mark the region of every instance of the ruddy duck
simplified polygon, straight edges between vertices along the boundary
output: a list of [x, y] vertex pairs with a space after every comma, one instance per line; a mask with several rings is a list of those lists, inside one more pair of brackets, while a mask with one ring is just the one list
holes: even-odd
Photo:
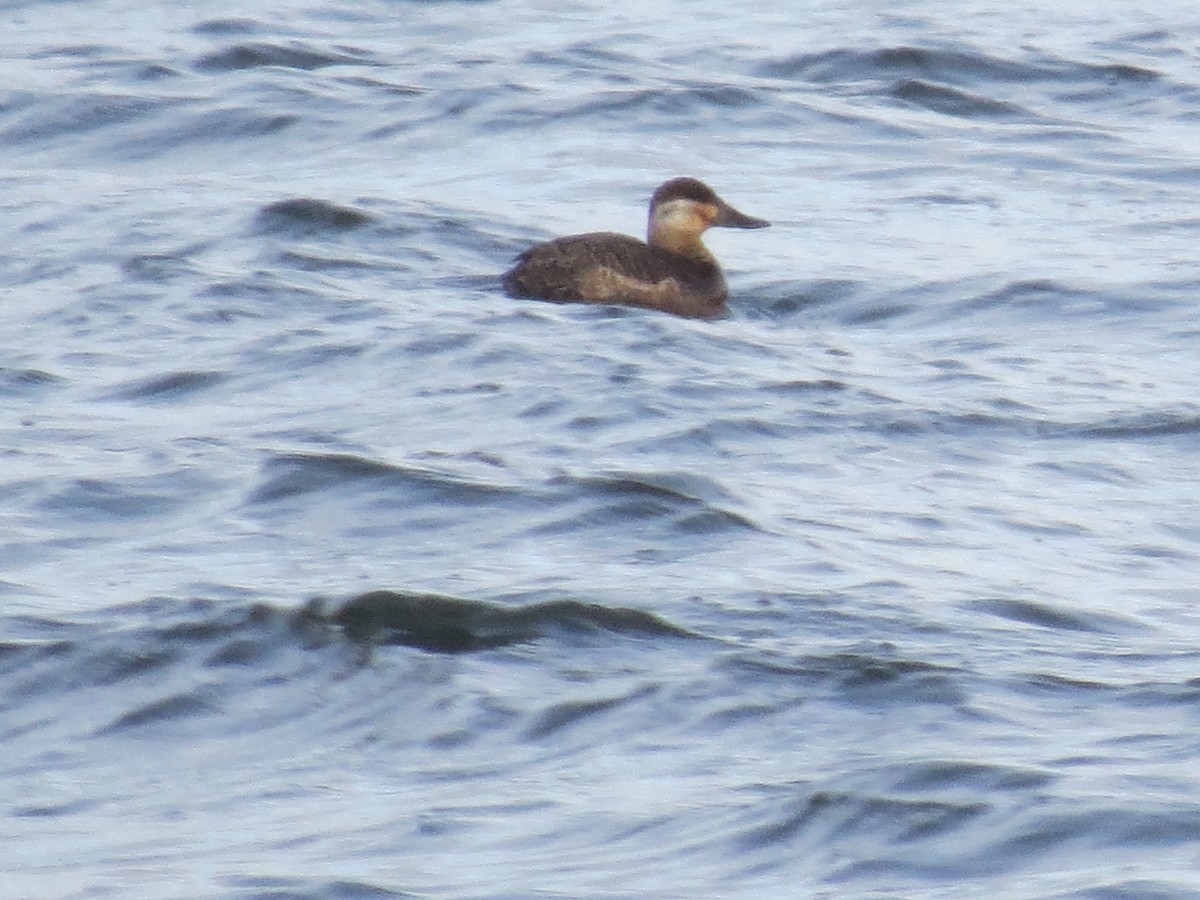
[[515, 266], [504, 275], [503, 286], [512, 296], [562, 302], [610, 303], [654, 309], [689, 317], [712, 318], [725, 312], [726, 283], [716, 260], [700, 240], [703, 232], [712, 226], [753, 229], [766, 227], [771, 223], [741, 213], [722, 201], [711, 188], [695, 178], [682, 177], [667, 181], [656, 190], [650, 201], [647, 243], [618, 233], [602, 232], [565, 237], [538, 244], [521, 254]]

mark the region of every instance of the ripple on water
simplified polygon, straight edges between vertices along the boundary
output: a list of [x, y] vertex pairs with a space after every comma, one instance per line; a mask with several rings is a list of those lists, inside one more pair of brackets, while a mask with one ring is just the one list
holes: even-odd
[[39, 395], [49, 388], [66, 384], [65, 379], [45, 371], [34, 369], [24, 369], [0, 367], [0, 395], [12, 397], [27, 397]]
[[461, 478], [451, 474], [418, 467], [388, 463], [348, 454], [289, 453], [273, 455], [265, 465], [266, 478], [250, 497], [251, 504], [268, 504], [310, 493], [358, 484], [381, 484], [390, 491], [425, 495], [436, 501], [471, 502], [481, 503], [493, 499], [500, 499], [513, 493], [512, 489], [504, 486]]
[[372, 222], [374, 217], [357, 209], [310, 198], [300, 198], [278, 201], [263, 208], [256, 219], [260, 233], [275, 234], [306, 235], [349, 230], [361, 227]]
[[216, 371], [181, 371], [137, 379], [131, 383], [121, 386], [106, 396], [113, 399], [121, 399], [143, 403], [176, 403], [189, 395], [209, 389], [224, 383], [230, 378], [229, 373]]
[[119, 529], [123, 523], [140, 520], [147, 522], [167, 518], [178, 511], [190, 501], [180, 486], [190, 482], [194, 490], [206, 480], [187, 470], [176, 473], [99, 479], [73, 478], [65, 485], [55, 489], [33, 506], [41, 512], [63, 517], [68, 523], [108, 523], [113, 529]]
[[321, 50], [298, 43], [290, 45], [267, 43], [250, 43], [236, 45], [206, 54], [196, 60], [195, 66], [198, 71], [209, 73], [219, 73], [266, 67], [278, 67], [308, 71], [339, 65], [369, 65], [374, 63], [372, 55], [366, 50], [342, 47], [337, 51]]
[[33, 145], [55, 146], [66, 137], [76, 138], [81, 135], [121, 126], [158, 114], [163, 109], [163, 101], [156, 98], [100, 93], [88, 93], [59, 97], [52, 101], [41, 98], [31, 105], [26, 113], [5, 117], [5, 123], [0, 125], [0, 146]]
[[716, 481], [690, 473], [668, 472], [616, 473], [599, 476], [557, 476], [549, 481], [564, 502], [585, 509], [540, 526], [536, 531], [551, 533], [580, 529], [589, 529], [601, 524], [633, 526], [640, 521], [667, 518], [673, 523], [673, 527], [685, 532], [708, 532], [745, 529], [757, 530], [758, 526], [746, 515], [728, 507], [737, 505], [736, 500]]
[[799, 55], [772, 62], [762, 67], [762, 74], [777, 77], [801, 78], [821, 82], [850, 82], [868, 79], [927, 78], [955, 83], [1006, 82], [1016, 83], [1045, 82], [1151, 82], [1161, 76], [1152, 70], [1124, 64], [1095, 64], [1051, 57], [1035, 57], [1030, 60], [1015, 60], [978, 52], [913, 46], [898, 46], [871, 50], [839, 49]]
[[939, 113], [967, 118], [987, 117], [992, 118], [1027, 119], [1033, 118], [1030, 113], [1013, 103], [988, 99], [982, 96], [916, 79], [904, 79], [893, 85], [888, 93], [897, 99]]
[[858, 706], [903, 706], [907, 704], [931, 704], [958, 707], [966, 704], [966, 695], [959, 681], [961, 670], [921, 660], [901, 658], [881, 648], [880, 653], [852, 652], [806, 656], [792, 660], [761, 654], [740, 654], [724, 662], [724, 666], [737, 674], [756, 673], [762, 676], [803, 685], [806, 690], [821, 689], [830, 691], [832, 696]]
[[1057, 608], [1052, 604], [1027, 600], [997, 598], [990, 600], [975, 601], [970, 604], [972, 608], [1015, 622], [1060, 631], [1075, 631], [1105, 634], [1117, 634], [1126, 632], [1137, 627], [1133, 620], [1092, 611], [1082, 612]]
[[1200, 413], [1190, 410], [1178, 410], [1149, 413], [1088, 426], [1075, 426], [1074, 431], [1081, 436], [1109, 440], [1154, 440], [1166, 437], [1178, 437], [1189, 438], [1200, 433]]
[[226, 876], [218, 880], [233, 893], [226, 895], [232, 900], [271, 900], [287, 898], [303, 898], [307, 900], [419, 900], [420, 894], [391, 889], [367, 881], [351, 880], [329, 880], [300, 877]]

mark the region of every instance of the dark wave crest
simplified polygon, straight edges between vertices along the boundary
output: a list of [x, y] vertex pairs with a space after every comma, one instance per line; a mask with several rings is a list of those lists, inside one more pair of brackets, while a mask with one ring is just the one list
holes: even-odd
[[205, 72], [225, 72], [264, 67], [279, 67], [303, 70], [312, 70], [343, 64], [364, 65], [372, 61], [365, 51], [340, 51], [321, 50], [299, 45], [286, 45], [267, 43], [249, 43], [236, 45], [204, 55], [197, 60], [196, 69]]
[[1025, 116], [1027, 112], [1015, 104], [994, 100], [979, 95], [918, 79], [903, 79], [892, 87], [891, 94], [896, 98], [939, 113], [963, 117], [1012, 118]]
[[1148, 82], [1160, 78], [1159, 73], [1139, 66], [1107, 63], [1088, 63], [1052, 58], [1017, 60], [970, 51], [910, 46], [899, 46], [872, 50], [840, 49], [798, 55], [762, 65], [762, 74], [775, 77], [798, 78], [819, 82], [839, 82], [869, 79], [935, 79], [953, 83], [1008, 82]]
[[324, 454], [295, 453], [274, 455], [266, 464], [267, 478], [251, 496], [251, 502], [259, 504], [355, 483], [379, 483], [394, 489], [430, 493], [437, 497], [462, 501], [500, 496], [510, 493], [508, 489], [498, 485], [472, 481], [450, 474], [408, 465], [392, 464], [350, 454]]
[[228, 379], [228, 373], [213, 371], [178, 371], [143, 379], [119, 387], [111, 396], [138, 402], [175, 402], [188, 395], [219, 385]]
[[323, 231], [343, 231], [358, 228], [373, 221], [373, 216], [356, 209], [312, 198], [300, 198], [279, 201], [268, 205], [259, 212], [257, 219], [259, 230], [263, 233], [306, 234]]
[[442, 652], [468, 652], [534, 640], [553, 632], [617, 634], [646, 637], [696, 637], [691, 633], [649, 613], [636, 609], [616, 608], [570, 600], [544, 602], [516, 607], [438, 595], [380, 590], [353, 597], [334, 612], [331, 618], [353, 640], [363, 643], [394, 643]]

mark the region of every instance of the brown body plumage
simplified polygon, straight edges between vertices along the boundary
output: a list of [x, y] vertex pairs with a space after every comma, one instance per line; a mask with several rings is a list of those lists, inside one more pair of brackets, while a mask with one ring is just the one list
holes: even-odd
[[514, 267], [504, 275], [504, 288], [514, 296], [561, 302], [611, 303], [655, 309], [684, 316], [710, 318], [725, 312], [726, 284], [718, 263], [701, 241], [701, 234], [709, 227], [763, 228], [770, 223], [742, 214], [728, 205], [703, 183], [691, 178], [676, 178], [661, 185], [651, 199], [647, 242], [616, 233], [601, 232], [565, 237], [539, 244], [522, 253]]

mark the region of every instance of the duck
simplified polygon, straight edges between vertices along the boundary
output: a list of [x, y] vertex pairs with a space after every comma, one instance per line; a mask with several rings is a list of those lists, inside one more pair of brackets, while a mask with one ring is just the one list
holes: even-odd
[[664, 182], [654, 191], [649, 204], [647, 241], [614, 232], [596, 232], [562, 237], [535, 245], [519, 255], [514, 266], [503, 275], [504, 290], [513, 297], [550, 301], [621, 305], [657, 310], [689, 318], [715, 318], [726, 314], [727, 285], [719, 264], [700, 238], [710, 226], [753, 229], [768, 227], [770, 222], [741, 213], [723, 200], [706, 184], [693, 177], [677, 177]]

